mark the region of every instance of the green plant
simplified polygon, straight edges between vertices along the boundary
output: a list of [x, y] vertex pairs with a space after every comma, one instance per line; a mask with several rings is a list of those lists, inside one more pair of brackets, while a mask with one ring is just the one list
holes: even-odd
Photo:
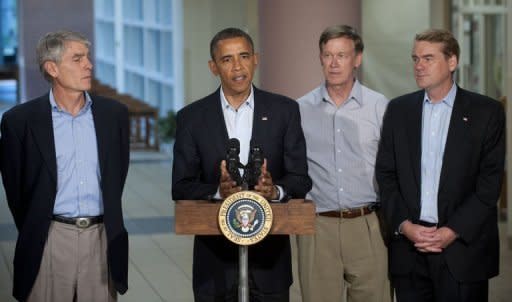
[[176, 132], [176, 114], [174, 111], [170, 110], [165, 117], [161, 117], [158, 122], [159, 130], [159, 135], [162, 141], [166, 142], [170, 142], [171, 141], [175, 138]]

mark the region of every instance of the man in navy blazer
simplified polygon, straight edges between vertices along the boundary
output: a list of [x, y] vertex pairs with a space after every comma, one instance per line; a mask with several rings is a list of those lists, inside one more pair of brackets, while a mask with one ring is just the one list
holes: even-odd
[[14, 283], [13, 296], [20, 301], [116, 301], [116, 292], [124, 293], [127, 289], [128, 259], [128, 237], [123, 223], [121, 199], [129, 163], [129, 128], [127, 107], [113, 100], [89, 95], [86, 91], [91, 88], [92, 65], [89, 59], [90, 42], [77, 32], [59, 31], [46, 34], [38, 43], [37, 52], [41, 71], [51, 85], [50, 92], [38, 98], [16, 106], [4, 114], [1, 122], [0, 159], [2, 177], [8, 204], [18, 231], [14, 260]]
[[[216, 34], [210, 44], [211, 59], [208, 64], [213, 74], [220, 77], [221, 87], [212, 94], [189, 105], [177, 114], [177, 132], [174, 150], [172, 193], [173, 200], [196, 199], [222, 199], [242, 189], [230, 178], [225, 161], [229, 138], [237, 138], [240, 142], [240, 161], [246, 165], [250, 146], [259, 146], [263, 152], [265, 161], [255, 190], [269, 200], [285, 202], [288, 198], [303, 198], [312, 186], [307, 173], [305, 140], [300, 123], [300, 115], [297, 103], [289, 98], [260, 90], [252, 85], [254, 70], [258, 62], [250, 36], [238, 28], [227, 28]], [[238, 247], [222, 236], [196, 236], [194, 243], [193, 274], [193, 286], [195, 301], [237, 301]], [[288, 301], [292, 280], [290, 243], [288, 235], [270, 235], [257, 245], [249, 247], [249, 284], [251, 301]]]
[[396, 290], [398, 301], [488, 301], [488, 279], [498, 274], [499, 244], [497, 221], [497, 201], [502, 183], [505, 151], [505, 119], [504, 110], [500, 103], [485, 96], [470, 92], [459, 87], [453, 82], [453, 73], [456, 69], [459, 57], [458, 43], [450, 32], [442, 30], [429, 30], [416, 35], [412, 55], [416, 82], [422, 90], [399, 97], [391, 101], [385, 115], [376, 165], [376, 176], [380, 189], [382, 206], [392, 238], [389, 244], [389, 262], [391, 281]]

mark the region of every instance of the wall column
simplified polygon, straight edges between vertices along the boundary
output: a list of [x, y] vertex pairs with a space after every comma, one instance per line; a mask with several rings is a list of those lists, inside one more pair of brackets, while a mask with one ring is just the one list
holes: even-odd
[[347, 24], [354, 27], [361, 33], [361, 2], [356, 0], [320, 0], [313, 2], [306, 0], [281, 0], [277, 1], [259, 1], [259, 33], [260, 45], [255, 45], [260, 53], [260, 78], [261, 88], [274, 92], [286, 95], [293, 98], [298, 98], [322, 83], [322, 76], [319, 58], [318, 40], [321, 33], [327, 26], [339, 24]]

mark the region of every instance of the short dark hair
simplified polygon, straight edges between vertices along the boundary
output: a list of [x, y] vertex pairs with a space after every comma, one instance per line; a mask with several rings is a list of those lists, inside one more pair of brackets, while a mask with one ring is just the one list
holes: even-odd
[[39, 41], [36, 48], [36, 53], [38, 65], [40, 70], [44, 77], [48, 82], [52, 82], [52, 78], [46, 71], [44, 67], [45, 62], [50, 61], [57, 63], [60, 63], [65, 46], [65, 43], [69, 41], [75, 41], [83, 44], [89, 49], [91, 46], [91, 42], [80, 33], [67, 30], [61, 30], [54, 32], [50, 32], [44, 35]]
[[450, 31], [442, 29], [429, 29], [415, 35], [415, 41], [425, 41], [433, 43], [440, 43], [443, 45], [442, 50], [443, 54], [448, 58], [455, 55], [458, 62], [460, 54], [460, 48], [458, 42]]
[[323, 50], [323, 46], [330, 40], [342, 37], [350, 39], [354, 42], [355, 50], [356, 53], [362, 53], [364, 49], [364, 44], [361, 37], [354, 28], [348, 25], [334, 25], [336, 26], [331, 26], [325, 29], [322, 33], [319, 40], [319, 48], [321, 53]]
[[251, 50], [254, 54], [254, 44], [251, 37], [244, 31], [238, 28], [225, 28], [217, 33], [212, 39], [210, 43], [210, 51], [211, 59], [215, 61], [214, 54], [214, 53], [216, 49], [219, 42], [219, 41], [233, 38], [237, 38], [240, 37], [245, 39], [250, 44]]

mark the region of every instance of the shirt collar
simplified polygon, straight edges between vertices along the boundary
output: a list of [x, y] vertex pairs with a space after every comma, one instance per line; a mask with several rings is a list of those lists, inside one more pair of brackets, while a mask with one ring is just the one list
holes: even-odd
[[[230, 109], [235, 110], [229, 103], [226, 98], [223, 92], [222, 86], [221, 85], [220, 94], [221, 104], [223, 109]], [[254, 108], [254, 92], [252, 84], [251, 86], [251, 91], [244, 103], [245, 105], [252, 109]]]
[[[351, 100], [353, 100], [357, 102], [360, 106], [363, 106], [362, 90], [362, 86], [358, 80], [354, 78], [354, 81], [352, 89], [347, 100], [347, 102]], [[323, 83], [325, 84], [321, 85], [320, 91], [322, 98], [323, 101], [327, 101], [333, 104], [334, 104], [334, 102], [329, 95], [326, 87], [327, 83]]]
[[[50, 88], [49, 96], [49, 100], [51, 105], [52, 111], [65, 111], [59, 107], [55, 100], [55, 98], [53, 94], [53, 90], [51, 89]], [[84, 90], [85, 98], [85, 104], [82, 109], [81, 107], [80, 113], [84, 112], [89, 109], [92, 104], [92, 100], [89, 94], [85, 91]]]
[[[457, 89], [457, 87], [455, 83], [453, 83], [451, 88], [445, 97], [442, 99], [442, 103], [444, 103], [450, 107], [453, 107], [456, 95]], [[424, 99], [424, 103], [431, 103], [431, 102], [426, 91], [425, 90]]]

